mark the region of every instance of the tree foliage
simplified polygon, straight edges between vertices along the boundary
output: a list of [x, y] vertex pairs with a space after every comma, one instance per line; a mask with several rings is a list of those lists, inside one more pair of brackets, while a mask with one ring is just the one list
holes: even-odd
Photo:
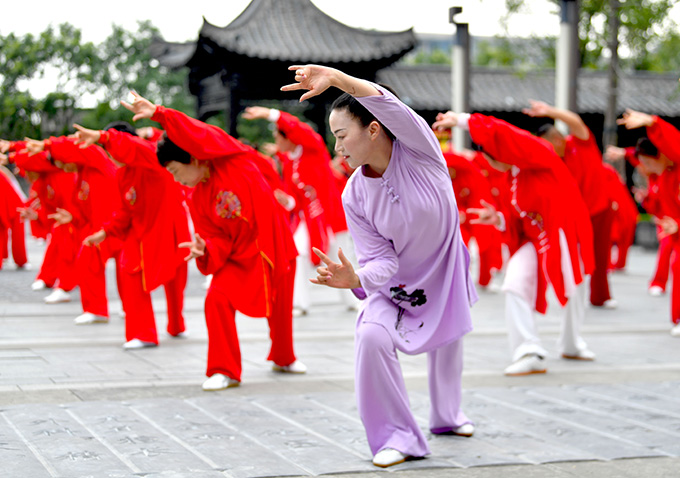
[[112, 34], [100, 45], [82, 41], [81, 31], [70, 24], [61, 24], [56, 29], [50, 26], [39, 35], [14, 35], [0, 36], [0, 64], [4, 65], [0, 73], [0, 137], [10, 139], [27, 137], [39, 138], [72, 132], [72, 123], [76, 120], [90, 127], [101, 127], [114, 120], [130, 120], [130, 113], [119, 105], [119, 100], [127, 97], [129, 90], [133, 89], [153, 101], [187, 112], [193, 111], [193, 101], [185, 85], [187, 73], [168, 71], [149, 55], [150, 42], [160, 32], [148, 22], [140, 22], [138, 30], [131, 32], [115, 26]]
[[[679, 42], [677, 27], [669, 17], [670, 10], [675, 4], [676, 0], [621, 0], [618, 14], [619, 24], [619, 52], [622, 67], [629, 69], [663, 71], [672, 71], [677, 70], [678, 61], [676, 52]], [[614, 16], [610, 10], [610, 0], [579, 0], [579, 45], [582, 66], [588, 68], [605, 68], [609, 57], [608, 48], [610, 21]], [[497, 51], [492, 53], [491, 58], [487, 63], [513, 64], [522, 63], [522, 53], [517, 51], [509, 44], [501, 44]], [[507, 15], [506, 21], [528, 4], [528, 0], [506, 0]], [[549, 0], [556, 5], [556, 14], [559, 14], [559, 0]]]

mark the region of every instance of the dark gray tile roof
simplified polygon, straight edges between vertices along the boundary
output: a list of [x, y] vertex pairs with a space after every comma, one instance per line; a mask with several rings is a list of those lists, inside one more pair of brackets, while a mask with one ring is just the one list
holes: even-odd
[[398, 58], [415, 47], [417, 40], [412, 29], [400, 32], [385, 32], [364, 30], [351, 27], [339, 22], [321, 11], [309, 0], [253, 0], [243, 12], [226, 27], [217, 27], [204, 20], [200, 35], [232, 53], [253, 58], [301, 62], [335, 63], [367, 62], [394, 57]]
[[177, 69], [187, 65], [188, 62], [196, 52], [196, 42], [178, 43], [169, 42], [157, 37], [152, 40], [149, 50], [150, 55], [159, 61], [162, 65], [173, 69]]
[[[528, 104], [528, 99], [535, 99], [553, 103], [555, 98], [555, 72], [551, 71], [520, 72], [496, 69], [472, 68], [471, 73], [471, 85], [470, 102], [472, 111], [519, 111]], [[395, 65], [379, 71], [376, 79], [394, 87], [404, 101], [416, 110], [444, 111], [451, 107], [451, 67], [442, 65]], [[622, 73], [619, 79], [618, 109], [621, 113], [627, 108], [665, 116], [680, 116], [680, 91], [677, 74], [660, 74], [648, 72]], [[604, 113], [607, 102], [607, 72], [582, 70], [579, 74], [577, 98], [579, 113]]]

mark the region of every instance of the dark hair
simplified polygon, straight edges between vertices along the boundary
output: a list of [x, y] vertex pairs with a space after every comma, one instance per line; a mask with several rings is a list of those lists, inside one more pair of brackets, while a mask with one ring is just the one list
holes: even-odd
[[554, 130], [556, 130], [555, 126], [551, 123], [545, 123], [539, 127], [536, 132], [536, 136], [543, 138], [545, 136], [549, 134]]
[[[331, 104], [331, 110], [344, 109], [352, 116], [358, 119], [365, 128], [373, 121], [378, 122], [389, 138], [395, 140], [394, 134], [387, 128], [353, 96], [347, 93], [343, 93]], [[398, 99], [399, 97], [390, 86], [380, 84], [380, 86], [384, 88], [394, 95]]]
[[157, 144], [156, 154], [160, 164], [164, 167], [171, 161], [176, 161], [183, 164], [191, 164], [191, 155], [187, 152], [179, 147], [168, 138], [166, 133], [164, 132], [162, 137]]
[[654, 158], [659, 158], [659, 153], [658, 149], [652, 142], [649, 138], [644, 137], [637, 140], [635, 148], [635, 152], [636, 156], [641, 155], [648, 156]]
[[104, 131], [107, 131], [111, 129], [115, 129], [115, 130], [130, 134], [134, 136], [138, 136], [134, 127], [133, 127], [128, 123], [124, 121], [115, 121], [110, 123], [104, 127]]

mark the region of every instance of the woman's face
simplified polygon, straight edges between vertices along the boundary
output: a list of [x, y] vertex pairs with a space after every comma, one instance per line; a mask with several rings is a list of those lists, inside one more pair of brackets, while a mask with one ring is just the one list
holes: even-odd
[[205, 177], [205, 171], [193, 157], [190, 164], [186, 164], [176, 161], [169, 161], [166, 166], [166, 168], [173, 176], [176, 182], [189, 187], [194, 187]]
[[371, 155], [371, 149], [373, 142], [369, 131], [369, 127], [364, 127], [358, 119], [349, 114], [346, 109], [336, 109], [331, 112], [329, 118], [329, 124], [332, 132], [336, 139], [335, 148], [336, 153], [342, 156], [351, 168], [355, 169], [367, 163]]

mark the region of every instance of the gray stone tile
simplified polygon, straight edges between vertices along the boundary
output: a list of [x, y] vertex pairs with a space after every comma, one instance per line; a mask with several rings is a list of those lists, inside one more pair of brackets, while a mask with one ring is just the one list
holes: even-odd
[[[202, 399], [192, 399], [184, 401], [168, 399], [164, 400], [132, 401], [130, 407], [149, 421], [155, 423], [167, 433], [176, 437], [203, 456], [215, 463], [216, 467], [234, 477], [285, 476], [310, 475], [304, 468], [296, 465], [293, 458], [289, 457], [282, 448], [272, 447], [258, 439], [257, 424], [241, 423], [237, 420], [230, 420], [220, 414], [216, 414], [212, 406], [205, 407], [206, 401]], [[233, 413], [242, 412], [246, 402], [241, 400], [228, 399], [218, 396], [207, 401], [216, 400], [234, 408]]]
[[[521, 391], [510, 389], [486, 389], [473, 392], [474, 399], [485, 401], [489, 408], [495, 408], [495, 418], [505, 425], [535, 436], [549, 444], [557, 444], [573, 454], [581, 455], [581, 459], [611, 459], [631, 457], [664, 456], [664, 452], [657, 452], [631, 440], [611, 434], [590, 424], [593, 417], [584, 412], [569, 407], [558, 405], [553, 402], [528, 395]], [[573, 458], [565, 455], [565, 461]]]

